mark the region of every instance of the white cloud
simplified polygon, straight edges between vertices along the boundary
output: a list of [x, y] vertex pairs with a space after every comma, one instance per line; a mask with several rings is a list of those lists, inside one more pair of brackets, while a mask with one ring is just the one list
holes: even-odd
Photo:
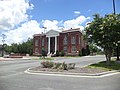
[[28, 0], [4, 0], [0, 1], [0, 30], [8, 30], [14, 28], [16, 24], [17, 25], [20, 24], [22, 22], [26, 21], [28, 19], [29, 15], [27, 14], [27, 10], [28, 10], [32, 9], [33, 5], [32, 4], [30, 5]]
[[74, 15], [77, 17], [80, 15], [80, 11], [74, 11]]
[[74, 14], [80, 14], [80, 12], [78, 11], [74, 11]]
[[82, 16], [77, 17], [76, 19], [68, 20], [64, 22], [64, 27], [65, 29], [76, 28], [80, 28], [82, 31], [84, 28], [81, 24], [85, 22], [90, 19], [90, 17], [86, 17], [81, 15]]
[[60, 23], [56, 20], [51, 21], [49, 20], [43, 20], [42, 22], [44, 27], [47, 27], [47, 30], [55, 29], [54, 30], [58, 29], [58, 24]]
[[[4, 32], [1, 30], [8, 30], [5, 32], [4, 33], [7, 37], [5, 42], [8, 44], [16, 43], [20, 43], [27, 40], [29, 37], [32, 38], [34, 34], [38, 34], [45, 31], [44, 30], [43, 28], [40, 28], [40, 26], [43, 26], [47, 28], [46, 32], [47, 31], [52, 29], [55, 30], [59, 30], [60, 32], [60, 29], [65, 29], [76, 28], [80, 28], [82, 31], [84, 28], [84, 26], [82, 24], [86, 22], [90, 19], [90, 17], [86, 17], [81, 15], [82, 16], [77, 16], [77, 18], [70, 20], [65, 21], [49, 20], [43, 20], [39, 23], [35, 20], [29, 20], [27, 19], [31, 16], [27, 13], [27, 11], [32, 9], [33, 7], [33, 5], [30, 5], [28, 0], [4, 0], [0, 1], [0, 32]], [[80, 14], [80, 12], [79, 11], [75, 11], [74, 14]], [[3, 37], [0, 37], [0, 43], [3, 43], [1, 42], [2, 38]]]
[[22, 26], [14, 30], [11, 30], [5, 33], [6, 37], [7, 36], [6, 40], [7, 44], [16, 43], [20, 43], [27, 40], [28, 38], [32, 38], [34, 34], [38, 34], [42, 32], [42, 30], [43, 29], [39, 28], [39, 23], [38, 23], [34, 20], [30, 20], [32, 21], [25, 22], [25, 23], [21, 25]]
[[6, 37], [7, 36], [6, 40], [7, 44], [16, 43], [20, 43], [27, 40], [29, 37], [32, 38], [34, 34], [38, 34], [45, 31], [44, 30], [43, 28], [40, 28], [40, 24], [41, 25], [47, 28], [46, 31], [51, 30], [51, 29], [61, 31], [61, 29], [65, 29], [76, 28], [81, 28], [79, 29], [84, 30], [84, 26], [81, 25], [86, 22], [90, 19], [90, 17], [80, 16], [78, 17], [75, 19], [64, 21], [65, 22], [61, 21], [53, 20], [54, 21], [48, 20], [43, 20], [42, 19], [41, 24], [34, 20], [31, 20], [24, 23], [19, 27], [13, 30], [11, 30], [5, 33]]

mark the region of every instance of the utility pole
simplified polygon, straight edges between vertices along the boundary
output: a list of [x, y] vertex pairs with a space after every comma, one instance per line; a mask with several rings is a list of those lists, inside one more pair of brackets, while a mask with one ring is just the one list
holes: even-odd
[[113, 6], [114, 14], [116, 14], [115, 5], [115, 0], [113, 0]]

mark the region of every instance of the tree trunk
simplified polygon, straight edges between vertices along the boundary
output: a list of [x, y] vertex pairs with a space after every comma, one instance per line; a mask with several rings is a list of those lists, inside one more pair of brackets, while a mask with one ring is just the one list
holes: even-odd
[[116, 49], [117, 59], [115, 60], [120, 61], [119, 56], [119, 46], [116, 46]]
[[110, 49], [104, 49], [105, 51], [106, 61], [107, 65], [110, 65], [111, 58], [112, 54], [112, 50]]

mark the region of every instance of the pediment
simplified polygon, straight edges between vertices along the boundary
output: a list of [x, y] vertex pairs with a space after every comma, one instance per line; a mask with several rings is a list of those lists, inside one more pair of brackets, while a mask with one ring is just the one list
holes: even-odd
[[59, 32], [54, 30], [51, 30], [46, 33], [46, 37], [50, 37], [59, 36]]

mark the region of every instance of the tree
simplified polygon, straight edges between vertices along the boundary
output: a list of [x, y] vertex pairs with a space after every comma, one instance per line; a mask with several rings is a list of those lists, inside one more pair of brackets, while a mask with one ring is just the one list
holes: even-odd
[[90, 52], [89, 45], [87, 45], [85, 51], [86, 55], [90, 55]]
[[97, 53], [97, 54], [101, 52], [101, 48], [100, 50], [96, 45], [92, 44], [89, 44], [89, 48], [92, 55], [94, 54], [92, 53]]
[[33, 39], [30, 39], [30, 37], [27, 41], [20, 44], [19, 42], [19, 44], [15, 43], [14, 43], [9, 46], [8, 45], [5, 47], [5, 51], [9, 53], [13, 52], [14, 53], [27, 54], [28, 54], [32, 55], [33, 51]]
[[87, 26], [86, 29], [86, 36], [93, 42], [97, 45], [103, 48], [104, 50], [107, 62], [109, 65], [109, 63], [111, 60], [111, 58], [114, 47], [116, 47], [116, 45], [120, 39], [120, 14], [115, 14], [117, 15], [112, 14], [104, 15], [106, 16], [102, 17], [98, 14], [95, 14], [94, 16], [94, 20], [90, 23], [89, 24], [88, 28]]
[[42, 55], [44, 59], [46, 59], [44, 58], [48, 55], [47, 54], [44, 48], [42, 48]]

